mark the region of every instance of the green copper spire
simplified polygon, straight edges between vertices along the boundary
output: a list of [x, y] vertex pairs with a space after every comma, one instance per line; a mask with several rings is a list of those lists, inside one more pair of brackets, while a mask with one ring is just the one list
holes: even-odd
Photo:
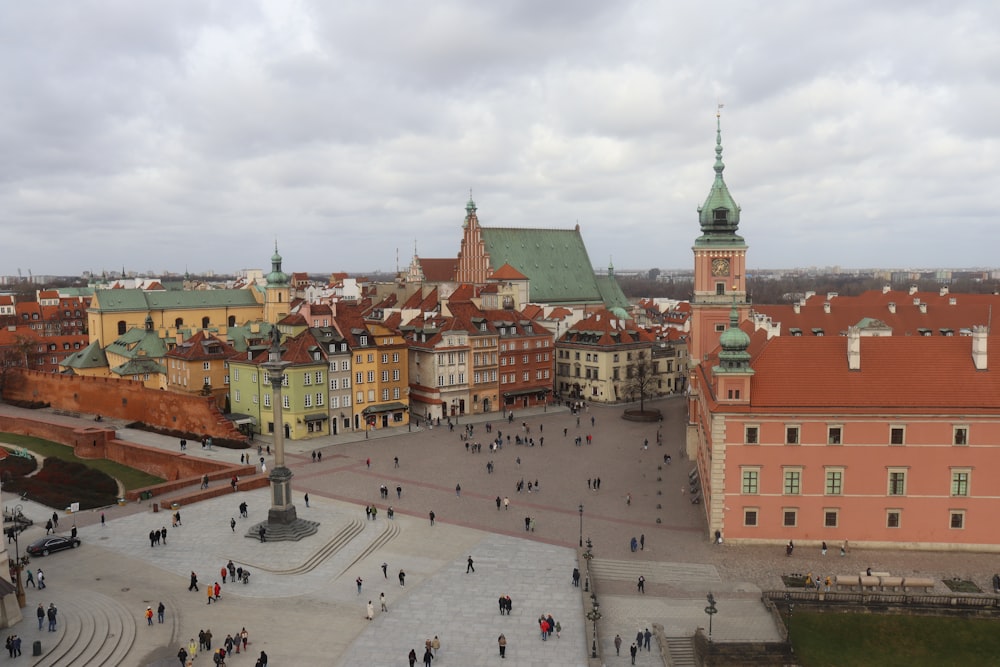
[[475, 203], [472, 197], [472, 191], [470, 187], [470, 194], [469, 199], [466, 206], [466, 210], [467, 214], [465, 220], [463, 224], [463, 228], [467, 227], [471, 218], [476, 214], [477, 208]]
[[720, 365], [714, 368], [715, 372], [754, 372], [749, 368], [750, 355], [747, 351], [750, 344], [750, 336], [739, 327], [739, 314], [735, 297], [734, 295], [730, 316], [729, 328], [721, 334], [719, 341], [721, 349], [719, 356]]
[[282, 271], [282, 258], [278, 251], [277, 241], [275, 239], [275, 251], [271, 258], [272, 267], [272, 271], [265, 276], [268, 285], [279, 286], [288, 284], [289, 280], [289, 276]]
[[717, 111], [717, 128], [715, 152], [716, 156], [714, 165], [715, 177], [711, 190], [703, 205], [698, 210], [701, 229], [703, 234], [698, 240], [698, 245], [710, 245], [714, 243], [744, 242], [737, 234], [740, 216], [740, 208], [731, 195], [725, 183], [723, 176], [725, 165], [722, 158], [723, 150], [721, 135], [721, 112]]

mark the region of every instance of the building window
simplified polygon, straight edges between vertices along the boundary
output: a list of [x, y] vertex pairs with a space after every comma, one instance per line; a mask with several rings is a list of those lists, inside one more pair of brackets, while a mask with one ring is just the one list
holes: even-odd
[[399, 354], [398, 352], [392, 354], [392, 359], [393, 363], [398, 363], [399, 361]]
[[906, 493], [906, 470], [890, 470], [888, 478], [888, 495], [893, 496], [904, 496]]
[[315, 374], [315, 384], [319, 385], [323, 384], [323, 372], [321, 371], [316, 371]]
[[393, 399], [399, 399], [400, 397], [400, 389], [396, 386], [393, 390]]
[[717, 323], [716, 325], [715, 323], [715, 332], [717, 333], [721, 333], [725, 331], [727, 327], [726, 324], [721, 323]]
[[754, 445], [759, 443], [759, 426], [745, 426], [745, 444]]
[[304, 396], [304, 407], [307, 408], [311, 408], [312, 406], [312, 395], [307, 393]]
[[793, 470], [784, 470], [784, 485], [783, 487], [785, 495], [798, 495], [801, 491], [801, 469], [797, 469]]
[[759, 469], [755, 468], [750, 469], [742, 469], [742, 482], [741, 493], [747, 495], [755, 495], [759, 493]]
[[283, 393], [282, 398], [283, 408], [286, 409], [290, 409], [290, 399], [289, 395]]
[[723, 282], [717, 282], [715, 288], [716, 286], [716, 295], [724, 295], [725, 293], [725, 283]]
[[786, 426], [785, 444], [794, 445], [799, 444], [799, 426]]
[[312, 378], [311, 374], [307, 372], [303, 376], [303, 382], [304, 386], [311, 386], [312, 382]]
[[368, 340], [367, 336], [363, 335], [360, 335], [358, 341], [359, 339], [359, 345], [361, 346], [365, 346], [368, 344]]
[[797, 509], [793, 508], [784, 508], [783, 511], [783, 526], [788, 527], [795, 527], [797, 524]]
[[969, 490], [970, 472], [967, 470], [953, 470], [951, 477], [951, 496], [969, 496]]
[[375, 381], [375, 372], [373, 371], [367, 371], [367, 382], [372, 383], [376, 382]]
[[330, 390], [338, 390], [339, 388], [339, 380], [336, 378], [331, 378], [329, 382], [329, 386]]
[[826, 472], [825, 481], [825, 495], [841, 495], [843, 490], [842, 488], [843, 482], [843, 471], [839, 469], [835, 470], [828, 469]]
[[324, 394], [321, 392], [315, 394], [315, 404], [318, 406], [323, 406], [324, 404]]
[[388, 354], [384, 352], [381, 356], [381, 363], [383, 364], [387, 364], [389, 359]]
[[382, 401], [388, 401], [389, 399], [389, 390], [387, 389], [383, 389], [382, 392]]
[[355, 402], [357, 404], [363, 404], [364, 402], [364, 394], [361, 390], [356, 393]]
[[381, 374], [381, 381], [384, 382], [388, 382], [389, 380], [389, 372], [387, 371], [382, 371]]
[[953, 430], [953, 445], [968, 445], [968, 426], [955, 426]]
[[829, 445], [838, 445], [842, 444], [842, 426], [828, 426], [828, 434], [827, 441]]
[[239, 403], [241, 400], [241, 393], [238, 389], [233, 392], [234, 402]]
[[744, 526], [750, 527], [754, 527], [758, 525], [758, 508], [745, 508], [744, 511]]
[[234, 368], [232, 372], [233, 374], [233, 381], [238, 383], [239, 379], [239, 370], [238, 368]]
[[741, 394], [740, 389], [728, 389], [728, 400], [739, 400]]
[[895, 509], [889, 509], [886, 513], [886, 528], [899, 528], [900, 526], [901, 510]]
[[964, 519], [965, 517], [965, 510], [950, 510], [950, 529], [964, 529], [965, 525]]
[[892, 426], [890, 429], [890, 445], [904, 445], [905, 428], [901, 426]]
[[392, 377], [393, 381], [399, 381], [400, 379], [400, 372], [398, 369], [394, 369], [392, 373]]
[[266, 408], [271, 406], [271, 396], [268, 392], [263, 395], [264, 401], [263, 399], [263, 404]]
[[206, 361], [204, 362], [203, 363], [203, 370], [205, 371], [209, 371], [210, 369], [210, 362]]
[[370, 402], [374, 402], [375, 400], [375, 390], [374, 390], [369, 389], [368, 392], [367, 400]]
[[824, 527], [831, 528], [836, 528], [839, 524], [839, 509], [824, 509]]

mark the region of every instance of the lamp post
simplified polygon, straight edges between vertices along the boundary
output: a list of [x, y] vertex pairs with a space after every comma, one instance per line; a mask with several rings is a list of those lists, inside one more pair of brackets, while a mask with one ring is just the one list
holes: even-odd
[[583, 536], [582, 538], [583, 530], [583, 518], [584, 508], [583, 504], [580, 504], [578, 509], [579, 509], [580, 522], [579, 543], [579, 547], [582, 548], [583, 546]]
[[712, 618], [718, 611], [716, 607], [716, 601], [713, 594], [710, 592], [707, 596], [708, 605], [704, 611], [709, 617], [709, 641], [712, 642]]
[[596, 598], [596, 594], [592, 594], [592, 610], [587, 613], [587, 618], [592, 621], [592, 651], [591, 658], [595, 659], [598, 657], [596, 639], [596, 629], [597, 621], [601, 619], [602, 615], [599, 610], [600, 606]]
[[592, 543], [589, 537], [587, 540], [587, 550], [582, 556], [585, 560], [587, 564], [586, 569], [585, 584], [584, 591], [587, 592], [589, 591], [589, 570], [590, 562], [593, 557], [592, 548]]

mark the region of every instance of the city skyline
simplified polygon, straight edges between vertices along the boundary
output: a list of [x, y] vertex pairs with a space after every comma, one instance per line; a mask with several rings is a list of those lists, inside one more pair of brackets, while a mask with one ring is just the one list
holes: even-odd
[[70, 274], [169, 267], [224, 273], [264, 266], [274, 238], [292, 271], [369, 273], [407, 265], [415, 247], [422, 257], [455, 257], [470, 188], [484, 226], [570, 228], [579, 223], [594, 266], [688, 267], [700, 207], [712, 183], [717, 105], [721, 103], [725, 178], [743, 212], [740, 231], [751, 247], [747, 267], [820, 266], [988, 267], [994, 265], [991, 249], [998, 206], [982, 200], [996, 187], [999, 121], [981, 111], [997, 106], [1000, 9], [978, 3], [839, 3], [835, 9], [777, 2], [766, 13], [746, 3], [724, 2], [709, 6], [582, 2], [480, 4], [448, 1], [386, 10], [363, 3], [206, 5], [194, 2], [124, 6], [95, 0], [57, 9], [29, 4], [10, 7], [1, 29], [0, 56], [17, 65], [0, 73], [0, 88], [13, 103], [0, 112], [6, 159], [0, 170], [0, 210], [11, 255], [0, 274]]

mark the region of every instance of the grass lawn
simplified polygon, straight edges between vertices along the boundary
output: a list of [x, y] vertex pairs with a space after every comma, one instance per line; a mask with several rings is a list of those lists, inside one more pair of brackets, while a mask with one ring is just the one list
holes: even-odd
[[1000, 620], [893, 615], [796, 612], [792, 615], [791, 636], [795, 652], [804, 667], [842, 667], [875, 665], [882, 666], [931, 667], [997, 664], [1000, 654]]
[[160, 483], [165, 480], [136, 469], [111, 461], [103, 459], [82, 459], [76, 456], [71, 447], [34, 437], [8, 433], [0, 433], [0, 443], [10, 445], [11, 449], [22, 447], [42, 457], [54, 457], [66, 461], [80, 463], [86, 466], [103, 472], [119, 480], [127, 490], [135, 489]]

